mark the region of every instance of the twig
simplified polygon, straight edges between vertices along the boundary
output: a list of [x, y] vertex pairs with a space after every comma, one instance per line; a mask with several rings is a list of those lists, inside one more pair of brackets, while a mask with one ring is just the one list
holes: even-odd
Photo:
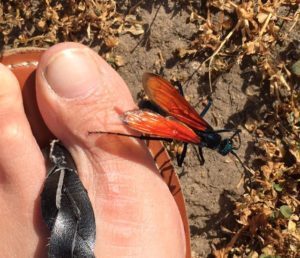
[[300, 9], [300, 7], [299, 7], [295, 14], [294, 21], [294, 22], [290, 28], [289, 31], [290, 33], [296, 25], [299, 19]]
[[147, 36], [153, 25], [155, 20], [162, 5], [162, 2], [161, 2], [156, 12], [152, 21], [151, 22], [151, 23], [148, 28], [144, 34], [144, 35], [139, 41], [136, 45], [130, 52], [131, 53], [133, 53], [136, 49]]
[[269, 13], [264, 23], [262, 28], [259, 33], [259, 38], [257, 39], [261, 38], [261, 37], [265, 31], [266, 28], [272, 16], [272, 13]]
[[220, 51], [224, 45], [231, 37], [235, 31], [236, 30], [237, 30], [241, 23], [240, 19], [232, 30], [231, 30], [220, 44], [219, 46], [212, 55], [203, 61], [198, 67], [192, 75], [191, 78], [195, 73], [195, 72], [199, 70], [202, 66], [203, 65], [208, 61], [209, 61], [209, 71], [208, 69], [209, 75], [209, 81], [210, 93], [212, 94], [213, 90], [212, 92], [211, 74], [211, 65], [214, 58]]
[[227, 245], [225, 248], [218, 250], [214, 251], [213, 253], [215, 257], [221, 258], [228, 257], [227, 255], [229, 252], [233, 247], [235, 243], [240, 237], [243, 232], [249, 229], [249, 225], [245, 225], [240, 229], [239, 229], [237, 233], [233, 236], [231, 240]]
[[141, 0], [139, 1], [133, 6], [129, 9], [128, 14], [131, 14], [134, 10], [135, 12], [135, 9], [145, 0]]
[[239, 27], [241, 23], [241, 21], [240, 19], [232, 30], [231, 30], [220, 44], [219, 46], [211, 56], [204, 61], [201, 65], [205, 63], [209, 60], [209, 70], [208, 68], [209, 76], [209, 83], [211, 94], [212, 92], [211, 73], [211, 66], [213, 61], [215, 57], [220, 51], [225, 44], [231, 37], [233, 34]]

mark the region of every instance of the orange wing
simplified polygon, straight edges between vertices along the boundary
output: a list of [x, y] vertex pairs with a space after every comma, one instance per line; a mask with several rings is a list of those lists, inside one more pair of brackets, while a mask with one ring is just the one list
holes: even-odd
[[199, 115], [193, 107], [186, 101], [184, 97], [180, 95], [178, 91], [166, 80], [159, 76], [151, 73], [145, 73], [143, 76], [143, 86], [146, 93], [149, 98], [158, 105], [166, 112], [189, 126], [199, 130], [204, 131], [211, 126], [203, 119]]
[[164, 117], [158, 114], [151, 111], [145, 110], [134, 110], [132, 111], [128, 111], [123, 114], [122, 117], [123, 122], [131, 128], [142, 133], [164, 138], [174, 139], [185, 142], [190, 143], [199, 144], [201, 140], [199, 136], [190, 128], [177, 120], [172, 118]]

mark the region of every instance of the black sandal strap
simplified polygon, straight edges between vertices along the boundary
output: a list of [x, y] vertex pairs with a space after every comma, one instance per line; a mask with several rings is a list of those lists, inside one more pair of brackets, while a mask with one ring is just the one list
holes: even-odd
[[75, 164], [70, 154], [62, 144], [57, 140], [51, 141], [47, 162], [47, 169], [48, 173], [45, 182], [41, 197], [42, 216], [51, 232], [48, 255], [49, 258], [76, 258], [85, 257], [90, 258], [95, 257], [93, 252], [94, 248], [96, 231], [95, 219], [93, 209], [86, 190], [80, 180], [78, 176]]

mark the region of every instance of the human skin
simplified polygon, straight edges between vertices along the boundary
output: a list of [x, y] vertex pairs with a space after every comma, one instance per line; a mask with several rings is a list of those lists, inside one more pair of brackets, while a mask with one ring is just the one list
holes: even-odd
[[[129, 91], [123, 80], [106, 62], [90, 49], [82, 45], [74, 43], [63, 43], [54, 46], [43, 54], [36, 75], [36, 91], [39, 108], [46, 124], [56, 137], [61, 140], [71, 153], [77, 165], [79, 175], [89, 194], [95, 213], [97, 229], [95, 252], [97, 258], [185, 258], [185, 240], [183, 226], [177, 206], [166, 185], [158, 174], [153, 160], [144, 144], [135, 139], [110, 135], [88, 135], [88, 131], [105, 131], [131, 133], [120, 121], [119, 113], [136, 108]], [[47, 240], [49, 232], [42, 220], [40, 210], [40, 195], [46, 173], [43, 156], [32, 133], [22, 105], [22, 96], [18, 82], [12, 72], [6, 67], [0, 64], [0, 233], [0, 243], [1, 257], [47, 257]]]

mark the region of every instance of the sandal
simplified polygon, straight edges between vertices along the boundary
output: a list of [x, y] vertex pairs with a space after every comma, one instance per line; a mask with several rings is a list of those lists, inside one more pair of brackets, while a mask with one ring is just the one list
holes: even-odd
[[[40, 48], [21, 48], [5, 51], [4, 53], [0, 58], [0, 62], [9, 67], [16, 76], [22, 89], [23, 103], [25, 111], [31, 126], [32, 131], [41, 149], [42, 149], [49, 145], [50, 140], [56, 139], [46, 126], [38, 109], [35, 91], [35, 73], [40, 57], [45, 50]], [[182, 193], [180, 183], [169, 156], [163, 145], [160, 141], [146, 141], [147, 145], [154, 159], [161, 176], [167, 185], [179, 209], [182, 220], [184, 226], [186, 242], [186, 258], [191, 258], [190, 236], [189, 227], [184, 198]]]

